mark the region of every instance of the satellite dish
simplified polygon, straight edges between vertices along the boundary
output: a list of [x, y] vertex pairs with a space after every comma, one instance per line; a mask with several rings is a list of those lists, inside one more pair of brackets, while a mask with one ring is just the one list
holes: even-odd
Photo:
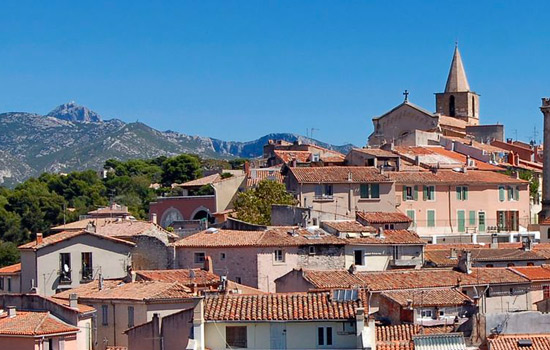
[[69, 273], [70, 270], [68, 265], [66, 264], [64, 264], [63, 267], [63, 269], [65, 273]]

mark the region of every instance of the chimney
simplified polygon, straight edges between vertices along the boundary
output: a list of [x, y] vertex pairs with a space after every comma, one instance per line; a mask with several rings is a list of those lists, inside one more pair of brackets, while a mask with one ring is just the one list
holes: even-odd
[[450, 251], [450, 259], [457, 259], [458, 257], [458, 253], [456, 248], [451, 248]]
[[379, 227], [378, 230], [378, 232], [377, 237], [383, 239], [385, 238], [384, 232], [384, 228], [383, 227]]
[[212, 258], [211, 256], [206, 256], [205, 259], [204, 264], [204, 268], [202, 269], [208, 272], [213, 273], [214, 273], [213, 267], [213, 263]]
[[458, 263], [458, 267], [460, 271], [467, 274], [471, 274], [472, 270], [471, 253], [470, 251], [463, 250], [460, 256], [459, 262]]
[[193, 313], [193, 332], [195, 343], [195, 349], [200, 350], [204, 350], [205, 348], [204, 320], [204, 305], [203, 307], [204, 299], [200, 298], [194, 308]]
[[9, 318], [12, 318], [16, 316], [16, 307], [14, 306], [7, 306], [7, 314]]
[[43, 242], [43, 234], [41, 233], [36, 233], [36, 245], [42, 244]]
[[357, 272], [357, 268], [355, 264], [354, 264], [350, 265], [350, 266], [348, 270], [350, 274], [355, 274]]
[[154, 349], [163, 348], [162, 344], [163, 340], [161, 336], [161, 328], [160, 317], [160, 313], [153, 313], [153, 316], [151, 321], [152, 325], [153, 336], [155, 345], [153, 347]]
[[69, 307], [75, 309], [79, 308], [78, 307], [78, 297], [76, 293], [73, 293], [69, 294]]
[[96, 227], [94, 222], [93, 221], [89, 221], [87, 225], [85, 231], [89, 232], [90, 233], [96, 233]]
[[466, 155], [466, 167], [470, 166], [470, 155]]
[[406, 309], [411, 310], [413, 309], [413, 300], [409, 299], [406, 300], [407, 305], [406, 303]]
[[348, 171], [348, 182], [352, 182], [353, 180], [352, 172], [350, 171]]
[[421, 156], [417, 155], [416, 154], [414, 164], [418, 166], [420, 165], [420, 157]]
[[496, 234], [492, 234], [491, 239], [491, 243], [490, 248], [493, 249], [498, 249], [499, 247], [498, 239], [498, 235]]
[[103, 290], [104, 284], [103, 278], [102, 274], [99, 274], [98, 283], [98, 290]]
[[356, 308], [356, 333], [358, 336], [361, 335], [365, 327], [365, 312], [364, 308], [360, 307], [361, 308]]
[[250, 174], [250, 163], [249, 161], [245, 161], [244, 166], [243, 165], [245, 174], [247, 176], [251, 175]]
[[155, 224], [157, 224], [157, 213], [151, 213], [151, 222]]
[[530, 235], [526, 235], [526, 236], [522, 238], [522, 249], [525, 251], [532, 251], [533, 249], [533, 240]]

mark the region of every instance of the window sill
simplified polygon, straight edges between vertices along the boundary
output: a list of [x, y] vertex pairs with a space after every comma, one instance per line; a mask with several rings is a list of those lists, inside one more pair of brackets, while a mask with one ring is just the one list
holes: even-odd
[[333, 202], [334, 200], [334, 198], [315, 198], [314, 197], [313, 202]]
[[380, 198], [359, 198], [358, 201], [361, 202], [376, 202], [380, 201]]
[[281, 266], [286, 265], [286, 262], [273, 262], [273, 266]]

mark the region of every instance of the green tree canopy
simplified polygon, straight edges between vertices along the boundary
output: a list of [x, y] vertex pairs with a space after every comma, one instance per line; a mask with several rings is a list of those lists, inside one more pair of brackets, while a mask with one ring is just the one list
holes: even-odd
[[238, 194], [235, 203], [235, 208], [237, 216], [240, 220], [260, 225], [270, 225], [271, 221], [271, 210], [273, 204], [278, 204], [295, 205], [296, 201], [292, 194], [288, 193], [284, 185], [275, 181], [269, 180], [262, 180], [257, 187]]
[[202, 175], [200, 158], [194, 155], [183, 154], [175, 157], [166, 159], [162, 164], [162, 182], [164, 186], [168, 187], [173, 183], [181, 183], [196, 179]]

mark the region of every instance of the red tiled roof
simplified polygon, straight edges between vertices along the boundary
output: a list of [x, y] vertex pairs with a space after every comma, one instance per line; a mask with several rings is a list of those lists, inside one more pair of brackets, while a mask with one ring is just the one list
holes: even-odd
[[250, 169], [250, 173], [247, 179], [247, 187], [252, 187], [258, 185], [259, 182], [263, 180], [272, 180], [281, 183], [284, 181], [284, 177], [281, 173], [281, 167], [272, 168], [256, 168]]
[[370, 155], [377, 157], [386, 157], [399, 158], [399, 155], [396, 154], [390, 151], [381, 149], [373, 148], [353, 148], [354, 151], [356, 151]]
[[[313, 293], [282, 293], [255, 295], [234, 294], [230, 295], [206, 296], [205, 300], [204, 311], [206, 321], [261, 321], [265, 320], [274, 321], [305, 320], [345, 320], [354, 319], [357, 307], [364, 307], [363, 300], [340, 302], [332, 301], [330, 292], [315, 292]], [[365, 298], [364, 293], [360, 293], [360, 297]]]
[[403, 307], [409, 306], [408, 305], [409, 300], [412, 301], [412, 307], [432, 307], [455, 306], [463, 305], [469, 302], [473, 302], [473, 300], [463, 293], [453, 288], [447, 288], [445, 289], [411, 290], [401, 291], [389, 291], [381, 293], [380, 295], [389, 299]]
[[16, 263], [18, 264], [15, 264], [7, 266], [0, 268], [0, 275], [15, 275], [20, 273], [21, 271], [21, 263]]
[[174, 299], [178, 300], [191, 298], [190, 289], [179, 283], [175, 282], [147, 281], [141, 281], [129, 283], [125, 283], [120, 280], [103, 280], [103, 289], [100, 290], [98, 281], [94, 281], [54, 295], [53, 297], [59, 299], [68, 299], [70, 294], [74, 293], [78, 295], [79, 300], [125, 300], [148, 301], [154, 301]]
[[16, 315], [10, 318], [5, 310], [0, 317], [0, 334], [10, 336], [45, 336], [63, 333], [77, 333], [79, 329], [63, 322], [51, 316], [49, 312], [33, 312], [16, 310]]
[[[464, 249], [471, 252], [472, 261], [482, 262], [499, 261], [505, 261], [509, 262], [518, 261], [534, 261], [547, 260], [545, 257], [534, 251], [526, 251], [516, 248], [499, 248], [493, 249], [475, 248], [473, 249]], [[462, 250], [457, 250], [457, 258], [451, 258], [451, 249], [437, 250], [429, 249], [425, 251], [425, 260], [430, 262], [437, 267], [453, 267], [458, 265], [458, 257], [461, 253]]]
[[[464, 249], [468, 250], [473, 249], [493, 249], [490, 244], [478, 243], [440, 243], [436, 244], [427, 244], [425, 250], [445, 250], [450, 251], [451, 248], [454, 248], [460, 251]], [[507, 242], [505, 243], [498, 243], [498, 248], [505, 248], [510, 249], [519, 248], [523, 247], [521, 242]], [[542, 245], [542, 243], [533, 245], [535, 248]], [[550, 249], [550, 244], [548, 245], [544, 244]]]
[[[39, 296], [37, 297], [43, 298], [51, 302], [56, 304], [61, 305], [66, 308], [70, 308], [70, 306], [69, 305], [70, 303], [68, 299], [58, 299], [51, 297]], [[95, 312], [96, 310], [95, 308], [84, 304], [78, 303], [77, 302], [77, 306], [76, 310], [81, 313], [86, 313]], [[74, 309], [72, 308], [70, 309], [74, 310], [76, 309]]]
[[139, 235], [145, 235], [154, 231], [159, 231], [171, 238], [179, 238], [176, 234], [166, 231], [165, 229], [158, 225], [148, 221], [133, 220], [110, 218], [97, 218], [92, 219], [85, 219], [52, 228], [52, 230], [73, 231], [85, 230], [91, 222], [95, 225], [97, 234], [105, 236], [118, 237], [131, 237]]
[[113, 242], [134, 246], [136, 244], [124, 240], [95, 233], [93, 233], [83, 230], [79, 231], [63, 231], [43, 238], [42, 243], [38, 244], [34, 241], [29, 242], [18, 247], [20, 249], [29, 249], [36, 250], [74, 238], [83, 235], [91, 235], [103, 239], [109, 240]]
[[377, 346], [377, 350], [414, 350], [414, 345], [412, 341], [413, 336], [423, 334], [434, 334], [449, 333], [453, 331], [453, 326], [444, 326], [424, 327], [420, 325], [410, 324], [400, 324], [402, 325], [375, 326]]
[[296, 167], [290, 168], [290, 171], [299, 183], [344, 183], [391, 182], [387, 175], [381, 174], [379, 170], [374, 167], [346, 166], [327, 166], [323, 167]]
[[[462, 164], [466, 164], [467, 157], [463, 154], [456, 152], [448, 150], [442, 147], [432, 147], [431, 150], [436, 153], [453, 159]], [[497, 166], [483, 162], [483, 161], [478, 160], [471, 158], [476, 162], [474, 167], [480, 170], [501, 171], [499, 170], [503, 170]]]
[[435, 173], [433, 172], [387, 172], [388, 176], [398, 184], [458, 184], [456, 185], [463, 184], [473, 185], [480, 184], [527, 184], [527, 181], [515, 178], [507, 175], [489, 171], [469, 170], [465, 173], [449, 170], [440, 170]]
[[279, 150], [275, 150], [274, 152], [277, 157], [281, 159], [284, 163], [288, 163], [294, 160], [294, 158], [297, 162], [302, 163], [306, 163], [310, 161], [311, 153], [312, 152], [306, 151], [293, 151]]
[[473, 268], [471, 274], [467, 274], [457, 271], [446, 269], [397, 270], [380, 272], [358, 272], [352, 274], [346, 270], [302, 270], [302, 274], [303, 278], [314, 286], [314, 288], [321, 289], [363, 287], [368, 288], [373, 291], [426, 288], [437, 288], [454, 287], [458, 285], [467, 286], [493, 284], [516, 284], [529, 283], [528, 279], [521, 276], [507, 268]]
[[369, 226], [365, 226], [358, 222], [354, 220], [338, 220], [332, 221], [322, 221], [321, 226], [331, 228], [339, 232], [349, 232], [353, 233], [368, 232], [374, 233], [378, 231], [373, 227]]
[[[493, 338], [488, 338], [488, 345], [491, 350], [546, 350], [550, 349], [550, 334], [526, 334], [524, 335], [500, 335]], [[521, 340], [531, 340], [532, 344], [531, 346], [521, 346], [517, 343]]]
[[384, 244], [392, 244], [403, 245], [408, 244], [421, 245], [425, 245], [425, 241], [421, 240], [417, 233], [407, 230], [383, 230], [383, 236], [378, 235], [374, 235], [357, 237], [349, 237], [345, 239], [348, 244], [361, 245]]
[[208, 230], [202, 231], [182, 239], [173, 244], [177, 247], [266, 247], [289, 246], [316, 245], [324, 245], [329, 244], [344, 245], [345, 241], [318, 229], [317, 234], [301, 228], [285, 227], [275, 227], [262, 231], [248, 231], [218, 229], [215, 234]]
[[406, 215], [400, 212], [361, 212], [359, 211], [355, 213], [357, 217], [371, 224], [399, 223], [409, 223], [413, 221]]
[[[136, 270], [135, 272], [138, 279], [149, 281], [177, 282], [183, 285], [188, 286], [195, 284], [199, 286], [216, 286], [220, 284], [220, 276], [201, 269], [182, 269], [160, 270]], [[194, 276], [191, 278], [191, 270]]]
[[544, 266], [523, 266], [511, 267], [512, 270], [518, 273], [532, 281], [550, 281], [550, 268], [549, 264]]

